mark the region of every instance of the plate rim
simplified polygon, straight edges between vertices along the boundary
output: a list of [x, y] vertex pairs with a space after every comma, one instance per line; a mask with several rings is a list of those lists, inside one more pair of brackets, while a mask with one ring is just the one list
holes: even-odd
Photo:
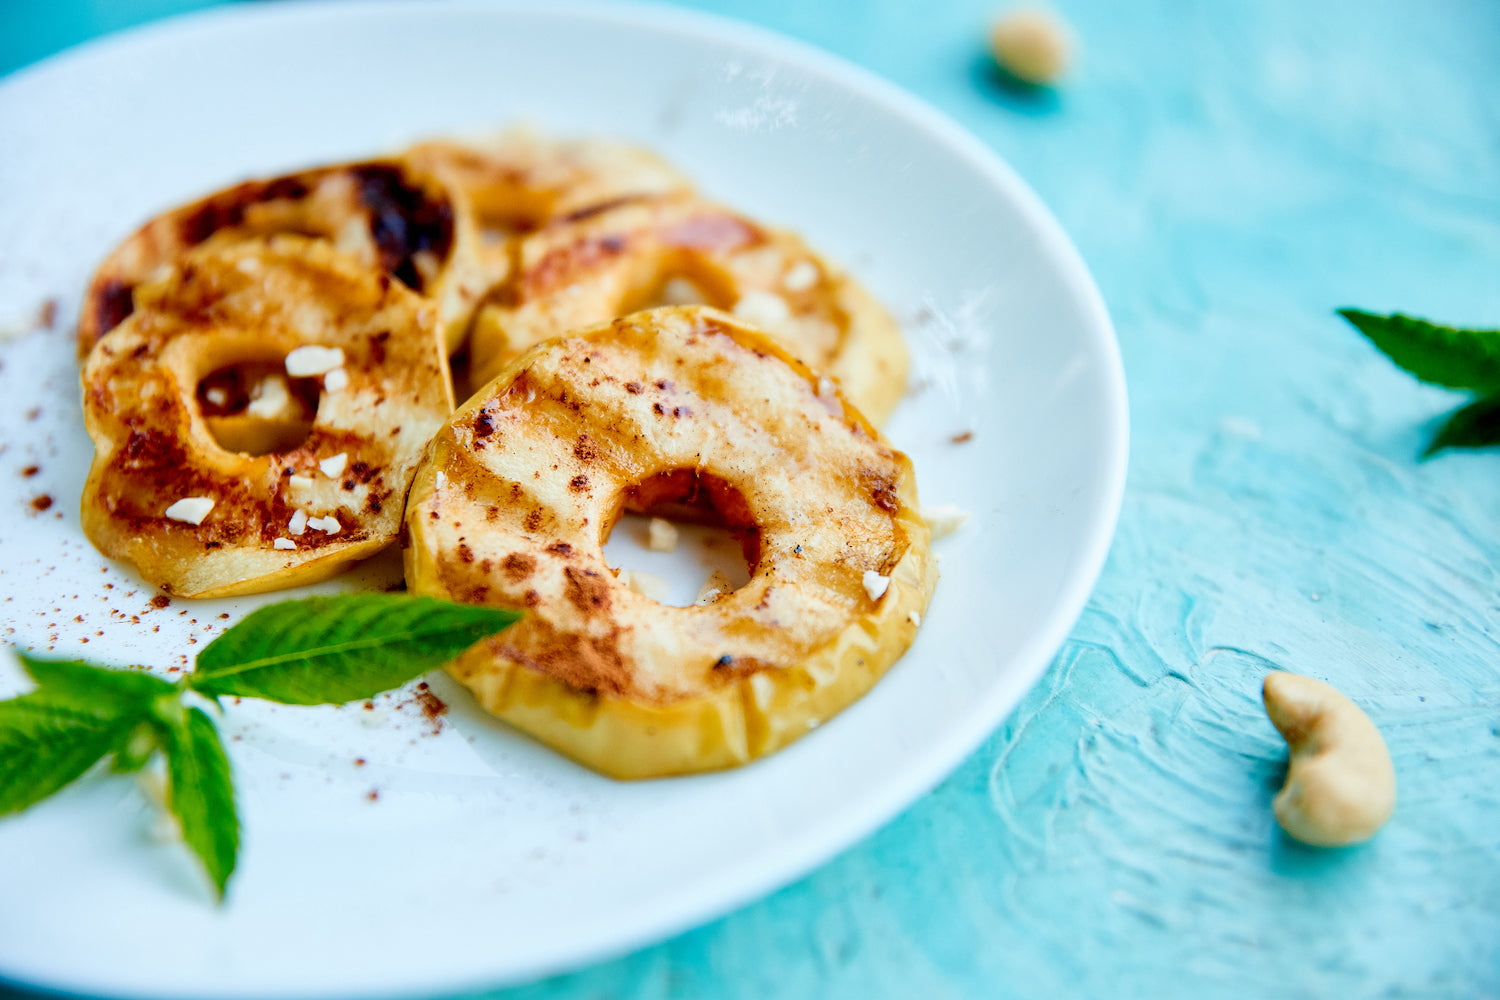
[[[410, 16], [414, 13], [501, 20], [520, 14], [541, 19], [610, 21], [677, 34], [710, 38], [817, 75], [901, 118], [981, 174], [1009, 200], [1036, 237], [1043, 254], [1058, 265], [1060, 282], [1075, 296], [1107, 384], [1105, 434], [1101, 437], [1100, 480], [1075, 570], [1060, 588], [1049, 612], [955, 726], [945, 729], [901, 780], [879, 783], [856, 807], [797, 836], [793, 846], [763, 856], [757, 864], [697, 883], [693, 890], [661, 893], [615, 936], [594, 938], [586, 947], [556, 950], [502, 973], [435, 976], [428, 986], [405, 985], [380, 993], [327, 990], [280, 993], [279, 997], [416, 997], [497, 989], [591, 966], [671, 938], [737, 910], [799, 880], [892, 821], [952, 773], [998, 728], [1042, 677], [1073, 630], [1103, 570], [1123, 506], [1128, 465], [1129, 421], [1127, 388], [1118, 337], [1101, 294], [1081, 254], [1038, 195], [1008, 163], [944, 111], [866, 68], [806, 41], [722, 14], [640, 0], [560, 0], [539, 7], [520, 0], [304, 0], [294, 5], [223, 4], [152, 21], [87, 40], [0, 77], [0, 93], [49, 86], [49, 77], [64, 77], [99, 54], [154, 41], [232, 30], [240, 23]], [[140, 996], [134, 992], [78, 994], [66, 987], [14, 978], [0, 969], [0, 984], [63, 995]], [[157, 995], [187, 995], [180, 989]], [[216, 996], [241, 996], [231, 989]]]

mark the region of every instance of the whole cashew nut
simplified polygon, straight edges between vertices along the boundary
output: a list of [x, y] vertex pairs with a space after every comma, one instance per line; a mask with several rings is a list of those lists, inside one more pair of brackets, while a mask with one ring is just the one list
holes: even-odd
[[1370, 718], [1345, 696], [1327, 684], [1305, 676], [1277, 670], [1265, 677], [1262, 698], [1271, 721], [1290, 746], [1290, 764], [1285, 784], [1272, 803], [1278, 822], [1291, 837], [1315, 846], [1343, 846], [1367, 840], [1375, 834], [1393, 812], [1396, 795], [1395, 773], [1386, 745]]

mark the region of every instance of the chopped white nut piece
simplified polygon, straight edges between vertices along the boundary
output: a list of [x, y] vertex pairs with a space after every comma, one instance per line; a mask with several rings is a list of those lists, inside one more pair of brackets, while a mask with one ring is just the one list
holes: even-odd
[[629, 589], [659, 603], [665, 602], [670, 597], [670, 585], [664, 578], [640, 571], [622, 570], [619, 575], [619, 579]]
[[706, 606], [714, 603], [722, 596], [733, 590], [731, 582], [722, 571], [715, 570], [710, 576], [701, 589], [695, 600], [695, 606]]
[[329, 516], [318, 518], [311, 518], [307, 520], [307, 527], [313, 528], [330, 535], [339, 533], [341, 529], [341, 524], [335, 515], [327, 515]]
[[920, 627], [922, 618], [919, 612], [913, 609], [909, 611], [907, 617], [911, 624], [915, 627]]
[[707, 304], [708, 300], [696, 284], [688, 279], [680, 277], [672, 277], [665, 282], [661, 291], [660, 297], [664, 305], [684, 305]]
[[790, 308], [782, 297], [773, 293], [760, 290], [750, 290], [743, 294], [735, 304], [732, 311], [734, 315], [755, 326], [768, 330], [773, 330], [788, 320], [791, 316]]
[[246, 409], [247, 414], [262, 418], [273, 418], [285, 412], [289, 407], [291, 399], [285, 379], [279, 375], [270, 375], [263, 379], [251, 392], [251, 399]]
[[293, 550], [297, 547], [295, 542], [289, 538], [283, 537], [278, 537], [273, 540], [273, 548], [279, 550]]
[[923, 505], [920, 509], [921, 516], [930, 529], [932, 540], [936, 540], [954, 532], [969, 519], [970, 513], [951, 505]]
[[344, 352], [339, 348], [329, 348], [317, 345], [304, 345], [293, 350], [285, 357], [285, 366], [287, 374], [296, 377], [307, 377], [323, 375], [332, 370], [343, 366], [345, 362]]
[[435, 488], [439, 490], [445, 489], [448, 483], [448, 479], [443, 471], [439, 470], [435, 474]]
[[345, 470], [348, 460], [347, 453], [341, 453], [318, 462], [319, 467], [325, 476], [336, 479]]
[[227, 391], [221, 387], [216, 386], [206, 390], [205, 395], [206, 400], [211, 404], [215, 406], [224, 406], [228, 400]]
[[866, 570], [863, 575], [862, 580], [864, 588], [872, 601], [878, 601], [888, 590], [890, 583], [890, 578], [872, 570]]
[[215, 505], [215, 499], [208, 497], [188, 497], [177, 500], [164, 511], [164, 515], [168, 518], [179, 522], [200, 525]]
[[287, 529], [290, 535], [299, 536], [303, 534], [308, 523], [308, 517], [305, 511], [299, 509], [290, 517]]
[[652, 552], [669, 553], [675, 551], [679, 538], [679, 532], [671, 522], [661, 518], [651, 518], [648, 527], [648, 541], [647, 548]]
[[784, 275], [782, 281], [783, 287], [789, 291], [796, 292], [806, 291], [814, 286], [819, 278], [819, 270], [811, 261], [803, 260], [792, 266]]
[[324, 375], [323, 384], [324, 390], [328, 392], [338, 392], [346, 388], [349, 382], [347, 371], [342, 366], [329, 371]]
[[288, 479], [288, 483], [291, 487], [298, 488], [311, 488], [314, 484], [314, 478], [297, 474], [292, 474]]

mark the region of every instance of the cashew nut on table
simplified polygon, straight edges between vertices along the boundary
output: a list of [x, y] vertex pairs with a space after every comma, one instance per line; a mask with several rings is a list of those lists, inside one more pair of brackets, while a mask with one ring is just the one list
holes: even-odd
[[1279, 670], [1266, 676], [1263, 686], [1263, 700], [1270, 720], [1290, 745], [1290, 764], [1285, 784], [1272, 803], [1278, 822], [1289, 835], [1309, 845], [1332, 847], [1357, 843], [1370, 839], [1389, 818], [1394, 808], [1396, 795], [1395, 773], [1386, 745], [1371, 719], [1343, 694], [1319, 680]]

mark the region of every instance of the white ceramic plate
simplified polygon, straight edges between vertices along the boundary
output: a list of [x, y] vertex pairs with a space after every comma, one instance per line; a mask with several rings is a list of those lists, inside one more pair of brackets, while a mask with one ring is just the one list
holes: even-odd
[[[482, 130], [527, 119], [555, 132], [627, 136], [657, 148], [726, 202], [796, 230], [865, 280], [902, 318], [916, 357], [916, 385], [888, 432], [916, 461], [923, 500], [973, 511], [967, 527], [939, 544], [943, 578], [914, 648], [866, 699], [780, 755], [733, 773], [630, 785], [604, 780], [489, 722], [451, 685], [433, 682], [450, 707], [437, 734], [407, 692], [382, 700], [379, 711], [232, 706], [224, 724], [240, 788], [245, 847], [227, 905], [215, 908], [181, 847], [152, 839], [153, 814], [130, 779], [95, 774], [26, 814], [0, 822], [0, 978], [83, 993], [160, 998], [427, 995], [517, 982], [638, 947], [713, 917], [796, 878], [887, 820], [955, 767], [1021, 698], [1067, 635], [1102, 565], [1122, 494], [1127, 440], [1123, 377], [1109, 321], [1083, 264], [1036, 198], [994, 155], [929, 108], [854, 67], [761, 30], [684, 12], [635, 6], [352, 3], [225, 8], [88, 45], [0, 83], [0, 325], [23, 328], [47, 299], [58, 302], [56, 326], [0, 345], [0, 630], [20, 646], [170, 669], [261, 599], [151, 605], [152, 589], [97, 555], [78, 531], [76, 502], [87, 466], [70, 329], [91, 266], [152, 212], [250, 175], [370, 154], [419, 137]], [[400, 571], [385, 560], [344, 583], [365, 587]]]

